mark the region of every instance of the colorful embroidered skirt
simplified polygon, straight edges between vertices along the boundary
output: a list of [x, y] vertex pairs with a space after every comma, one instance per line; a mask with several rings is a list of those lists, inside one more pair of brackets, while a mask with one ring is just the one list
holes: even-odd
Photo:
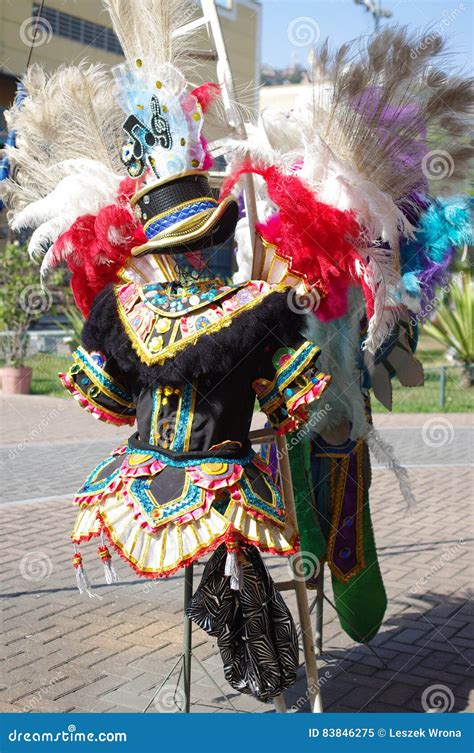
[[80, 509], [71, 537], [76, 545], [104, 532], [113, 546], [139, 575], [151, 578], [167, 577], [182, 566], [190, 563], [223, 543], [241, 542], [257, 546], [261, 551], [284, 555], [292, 554], [298, 549], [294, 521], [288, 520], [279, 490], [271, 478], [270, 471], [261, 458], [251, 450], [243, 457], [187, 457], [183, 455], [171, 458], [161, 452], [140, 448], [132, 437], [126, 446], [121, 446], [95, 468], [74, 499]]

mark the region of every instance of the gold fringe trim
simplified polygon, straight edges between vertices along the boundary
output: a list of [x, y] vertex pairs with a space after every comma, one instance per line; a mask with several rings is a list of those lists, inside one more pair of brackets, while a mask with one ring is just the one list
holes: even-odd
[[262, 294], [245, 304], [235, 311], [224, 315], [204, 329], [198, 332], [181, 339], [173, 344], [168, 346], [162, 351], [155, 355], [150, 355], [143, 342], [137, 337], [135, 332], [129, 322], [126, 315], [116, 295], [117, 308], [121, 322], [129, 338], [134, 349], [142, 362], [149, 366], [156, 365], [161, 365], [167, 360], [171, 359], [175, 354], [184, 350], [191, 345], [195, 345], [203, 336], [215, 333], [226, 327], [230, 326], [235, 318], [257, 306], [267, 297], [272, 294], [279, 292], [284, 292], [288, 286], [279, 283], [267, 292]]

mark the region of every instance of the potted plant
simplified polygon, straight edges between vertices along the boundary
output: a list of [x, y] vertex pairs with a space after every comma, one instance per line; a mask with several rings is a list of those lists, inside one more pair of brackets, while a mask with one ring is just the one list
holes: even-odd
[[63, 307], [63, 316], [66, 323], [58, 322], [59, 326], [67, 333], [63, 339], [63, 342], [69, 346], [71, 353], [77, 349], [81, 342], [81, 334], [85, 322], [84, 317], [80, 311], [74, 305], [70, 304]]
[[0, 385], [2, 393], [11, 394], [27, 394], [31, 389], [32, 369], [26, 365], [28, 345], [28, 330], [31, 324], [39, 319], [51, 307], [52, 299], [51, 293], [40, 285], [38, 269], [30, 260], [25, 246], [16, 241], [0, 246], [0, 356], [1, 360], [0, 375]]

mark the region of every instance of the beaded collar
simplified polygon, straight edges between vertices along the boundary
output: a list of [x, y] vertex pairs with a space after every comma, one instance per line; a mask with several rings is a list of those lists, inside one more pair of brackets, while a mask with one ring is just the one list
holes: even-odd
[[182, 285], [176, 282], [166, 283], [155, 283], [144, 285], [142, 289], [143, 298], [150, 308], [160, 314], [165, 314], [169, 317], [178, 317], [207, 305], [243, 287], [246, 283], [230, 286], [224, 284], [220, 279], [215, 279], [195, 282], [188, 285]]

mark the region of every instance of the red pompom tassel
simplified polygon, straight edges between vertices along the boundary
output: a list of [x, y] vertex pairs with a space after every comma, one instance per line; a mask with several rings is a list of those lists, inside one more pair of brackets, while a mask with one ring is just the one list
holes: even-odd
[[98, 553], [103, 563], [106, 583], [110, 585], [111, 584], [118, 581], [118, 576], [113, 565], [111, 560], [112, 560], [110, 552], [107, 546], [103, 543], [102, 545], [98, 547]]

